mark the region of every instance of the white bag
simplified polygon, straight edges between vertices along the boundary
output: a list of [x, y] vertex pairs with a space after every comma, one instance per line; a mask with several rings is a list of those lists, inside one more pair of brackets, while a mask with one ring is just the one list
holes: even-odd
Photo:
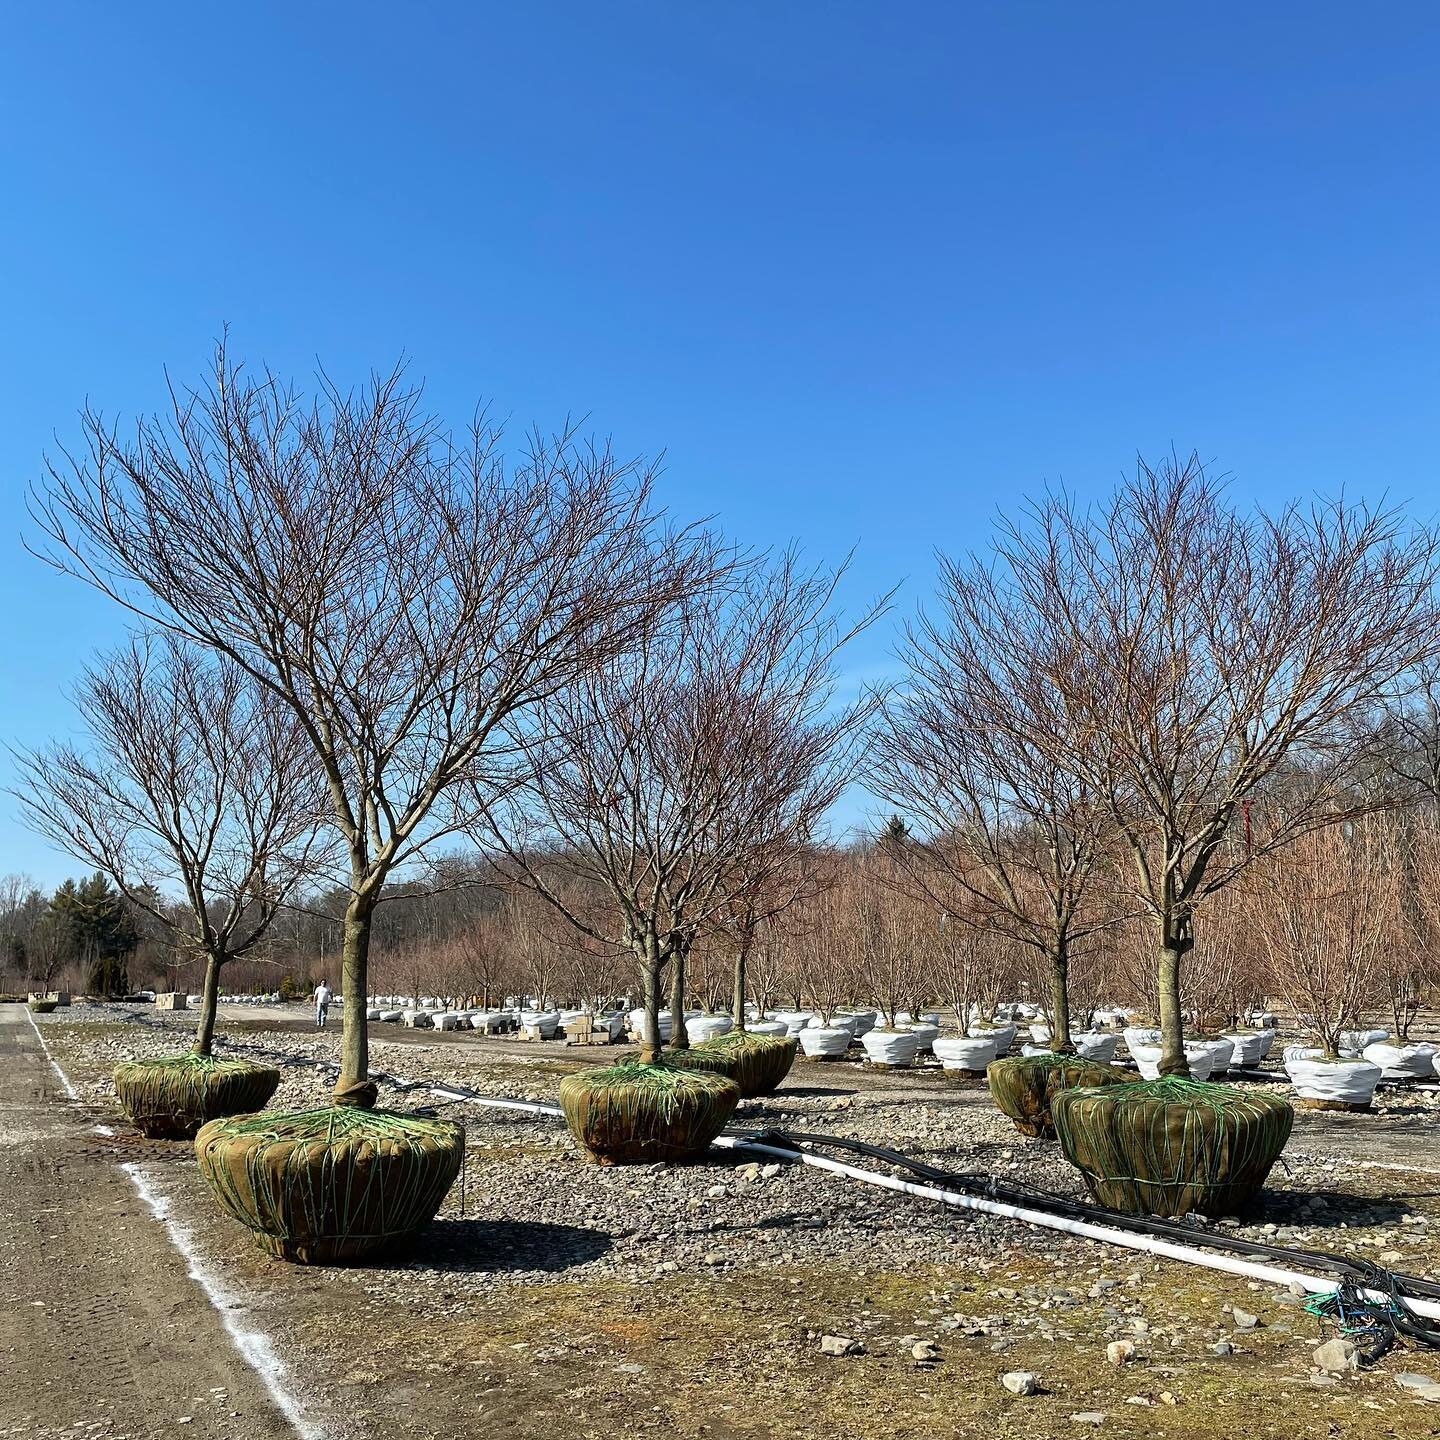
[[694, 1044], [730, 1032], [733, 1028], [733, 1020], [727, 1015], [702, 1015], [691, 1019], [687, 1018], [686, 1027], [688, 1038]]
[[800, 1047], [808, 1058], [842, 1057], [847, 1051], [853, 1038], [851, 1031], [846, 1026], [828, 1027], [818, 1025], [805, 1028], [799, 1034]]
[[1381, 1028], [1342, 1031], [1339, 1037], [1339, 1050], [1342, 1058], [1359, 1058], [1369, 1045], [1387, 1042], [1390, 1038], [1389, 1030]]
[[908, 1027], [911, 1033], [915, 1035], [917, 1040], [917, 1053], [924, 1053], [931, 1050], [933, 1044], [939, 1033], [939, 1025], [923, 1022], [914, 1024]]
[[1208, 1047], [1212, 1055], [1211, 1075], [1224, 1074], [1232, 1062], [1235, 1048], [1234, 1042], [1227, 1037], [1222, 1037], [1212, 1040], [1199, 1042]]
[[871, 1063], [899, 1067], [908, 1067], [913, 1064], [918, 1048], [918, 1039], [912, 1031], [887, 1031], [875, 1029], [869, 1032], [861, 1042]]
[[1161, 1032], [1158, 1028], [1150, 1027], [1128, 1026], [1122, 1032], [1123, 1038], [1133, 1057], [1137, 1046], [1146, 1047], [1154, 1047], [1159, 1045], [1161, 1040]]
[[788, 1035], [788, 1027], [784, 1022], [773, 1020], [763, 1020], [747, 1025], [747, 1033], [759, 1035], [775, 1035], [784, 1036]]
[[989, 1039], [994, 1042], [996, 1059], [1007, 1055], [1015, 1040], [1018, 1032], [1016, 1026], [1010, 1023], [988, 1027], [982, 1023], [975, 1023], [970, 1026], [967, 1032], [970, 1038]]
[[997, 1055], [996, 1042], [993, 1037], [968, 1037], [946, 1036], [933, 1041], [933, 1051], [945, 1070], [983, 1071]]
[[1378, 1042], [1366, 1047], [1362, 1055], [1365, 1060], [1381, 1066], [1383, 1080], [1412, 1080], [1435, 1078], [1435, 1047], [1427, 1043], [1400, 1045]]
[[1120, 1039], [1120, 1035], [1095, 1032], [1072, 1034], [1072, 1040], [1080, 1056], [1098, 1063], [1109, 1063], [1114, 1059]]
[[[1190, 1079], [1203, 1082], [1209, 1078], [1214, 1063], [1215, 1053], [1210, 1042], [1188, 1040], [1185, 1044], [1185, 1055], [1190, 1071]], [[1147, 1080], [1159, 1080], [1162, 1048], [1159, 1044], [1151, 1045], [1130, 1045], [1131, 1053], [1142, 1077]]]
[[1274, 1032], [1262, 1031], [1225, 1032], [1224, 1038], [1232, 1042], [1233, 1052], [1229, 1063], [1231, 1067], [1243, 1069], [1253, 1068], [1259, 1065], [1274, 1038]]
[[1294, 1046], [1286, 1049], [1285, 1067], [1299, 1098], [1365, 1106], [1369, 1105], [1382, 1075], [1381, 1066], [1362, 1059], [1327, 1060], [1312, 1051], [1303, 1054], [1309, 1047]]
[[[642, 1008], [629, 1011], [629, 1021], [631, 1030], [638, 1040], [644, 1041], [649, 1038], [646, 1023], [646, 1011]], [[673, 1026], [673, 1018], [670, 1010], [660, 1010], [659, 1016], [660, 1040], [662, 1044], [670, 1042]]]
[[775, 1019], [786, 1024], [788, 1034], [796, 1036], [817, 1017], [811, 1011], [776, 1011]]

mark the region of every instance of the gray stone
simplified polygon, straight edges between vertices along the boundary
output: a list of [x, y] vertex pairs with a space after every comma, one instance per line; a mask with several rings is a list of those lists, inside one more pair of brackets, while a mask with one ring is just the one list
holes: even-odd
[[821, 1353], [833, 1357], [840, 1357], [863, 1354], [865, 1350], [863, 1343], [850, 1337], [831, 1335], [825, 1335], [821, 1337], [819, 1348]]
[[1258, 1316], [1237, 1306], [1233, 1309], [1232, 1314], [1233, 1321], [1236, 1327], [1242, 1329], [1250, 1329], [1257, 1328], [1261, 1323]]
[[1018, 1396], [1029, 1396], [1037, 1394], [1040, 1388], [1039, 1377], [1031, 1371], [1009, 1371], [1001, 1376], [1001, 1385], [1009, 1392]]
[[1072, 1422], [1097, 1426], [1102, 1425], [1107, 1417], [1105, 1412], [1088, 1411], [1084, 1412], [1073, 1412], [1070, 1417]]
[[924, 1363], [937, 1361], [940, 1357], [939, 1347], [932, 1341], [925, 1340], [912, 1344], [910, 1352], [912, 1357], [915, 1361]]
[[1236, 1353], [1236, 1347], [1229, 1341], [1221, 1340], [1212, 1346], [1211, 1353], [1218, 1357], [1227, 1357]]
[[1359, 1359], [1357, 1347], [1349, 1340], [1342, 1338], [1335, 1338], [1322, 1344], [1313, 1352], [1312, 1361], [1324, 1373], [1338, 1375], [1359, 1369]]

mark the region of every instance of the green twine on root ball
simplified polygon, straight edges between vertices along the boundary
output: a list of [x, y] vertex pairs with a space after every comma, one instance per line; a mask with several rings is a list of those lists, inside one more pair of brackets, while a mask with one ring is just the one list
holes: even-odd
[[601, 1164], [694, 1160], [704, 1154], [731, 1116], [741, 1096], [737, 1082], [710, 1070], [629, 1061], [610, 1066], [587, 1069], [563, 1077], [558, 1097], [570, 1131], [588, 1157]]
[[1089, 1060], [1074, 1054], [1048, 1053], [994, 1060], [987, 1068], [987, 1081], [995, 1103], [1021, 1133], [1031, 1137], [1053, 1138], [1055, 1133], [1051, 1113], [1054, 1097], [1062, 1091], [1079, 1086], [1105, 1086], [1123, 1083], [1126, 1077], [1109, 1065]]
[[1101, 1203], [1128, 1213], [1177, 1217], [1191, 1212], [1213, 1217], [1238, 1214], [1253, 1203], [1292, 1131], [1294, 1112], [1289, 1103], [1278, 1095], [1171, 1077], [1091, 1090], [1071, 1090], [1057, 1096], [1053, 1105], [1054, 1125], [1066, 1157], [1080, 1170], [1091, 1194]]
[[739, 1086], [742, 1099], [749, 1099], [772, 1093], [790, 1071], [798, 1050], [798, 1041], [793, 1037], [732, 1031], [698, 1043], [687, 1050], [664, 1052], [664, 1063], [685, 1068], [710, 1071], [727, 1076]]
[[52, 1014], [57, 1007], [59, 1001], [46, 999], [32, 999], [27, 1001], [27, 1006], [30, 1012], [38, 1014]]
[[280, 1081], [279, 1069], [240, 1059], [220, 1059], [191, 1052], [183, 1055], [128, 1062], [117, 1067], [113, 1076], [117, 1095], [128, 1118], [149, 1138], [190, 1139], [206, 1122], [220, 1117], [249, 1113], [262, 1109], [273, 1095]]
[[246, 1116], [214, 1121], [199, 1132], [194, 1143], [200, 1169], [222, 1206], [247, 1227], [262, 1250], [302, 1264], [356, 1261], [416, 1234], [434, 1217], [461, 1168], [465, 1129], [452, 1121], [393, 1112], [334, 1106], [309, 1111]]

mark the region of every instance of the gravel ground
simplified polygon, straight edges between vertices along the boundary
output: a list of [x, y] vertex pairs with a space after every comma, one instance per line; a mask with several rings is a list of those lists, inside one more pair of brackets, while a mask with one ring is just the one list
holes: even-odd
[[[1434, 1435], [1437, 1412], [1396, 1385], [1401, 1370], [1440, 1370], [1427, 1356], [1398, 1353], [1378, 1369], [1336, 1380], [1313, 1364], [1321, 1325], [1290, 1292], [947, 1207], [794, 1166], [749, 1163], [719, 1150], [699, 1165], [605, 1168], [584, 1163], [560, 1124], [460, 1103], [436, 1107], [467, 1125], [467, 1166], [440, 1216], [413, 1251], [367, 1266], [319, 1271], [280, 1264], [257, 1253], [237, 1225], [221, 1224], [184, 1147], [155, 1147], [149, 1173], [189, 1224], [206, 1263], [246, 1290], [256, 1316], [305, 1378], [308, 1405], [328, 1435], [391, 1440], [471, 1434], [477, 1424], [513, 1435], [623, 1436], [653, 1433], [718, 1440], [811, 1436], [838, 1427], [859, 1440], [1070, 1435], [1101, 1420], [1109, 1437]], [[1374, 1116], [1303, 1114], [1259, 1213], [1234, 1230], [1291, 1244], [1364, 1253], [1402, 1271], [1440, 1275], [1440, 1112], [1427, 1095], [1392, 1093]], [[1076, 1177], [1053, 1144], [1022, 1139], [994, 1108], [982, 1083], [951, 1084], [934, 1071], [875, 1073], [854, 1064], [798, 1064], [777, 1095], [741, 1105], [737, 1124], [823, 1132], [877, 1142], [948, 1167], [1076, 1196]], [[621, 1053], [371, 1027], [371, 1066], [409, 1078], [449, 1081], [494, 1097], [552, 1102], [563, 1073]], [[121, 1129], [108, 1074], [118, 1060], [183, 1049], [194, 1016], [80, 1006], [38, 1020], [43, 1034], [95, 1116]], [[256, 1012], [221, 1011], [219, 1054], [259, 1045], [298, 1059], [335, 1059], [340, 1034], [308, 1031], [302, 1011]], [[285, 1067], [275, 1107], [326, 1104], [330, 1082], [319, 1070]], [[1001, 1375], [1022, 1368], [1041, 1376], [1035, 1397], [1004, 1392]], [[381, 1100], [390, 1108], [425, 1108], [420, 1091]], [[1106, 1360], [1113, 1344], [1134, 1349], [1119, 1366]]]
[[[715, 1162], [697, 1166], [599, 1167], [584, 1162], [561, 1122], [391, 1091], [381, 1101], [391, 1108], [436, 1110], [467, 1125], [464, 1210], [547, 1229], [543, 1253], [509, 1247], [505, 1273], [539, 1282], [575, 1270], [627, 1278], [679, 1269], [741, 1267], [842, 1260], [864, 1253], [866, 1263], [895, 1268], [922, 1258], [928, 1263], [975, 1265], [1024, 1245], [1053, 1253], [1090, 1247], [1081, 1242], [982, 1214], [955, 1225], [953, 1212], [940, 1205], [777, 1162], [757, 1164], [716, 1151]], [[855, 1064], [797, 1063], [783, 1088], [771, 1097], [741, 1103], [734, 1124], [826, 1133], [888, 1146], [943, 1167], [1079, 1198], [1084, 1187], [1055, 1144], [1022, 1138], [991, 1103], [982, 1082], [955, 1085], [933, 1070], [881, 1075]], [[1306, 1114], [1251, 1224], [1219, 1223], [1239, 1234], [1318, 1249], [1343, 1244], [1404, 1256], [1395, 1266], [1430, 1274], [1430, 1214], [1395, 1197], [1393, 1177], [1370, 1167], [1364, 1127], [1399, 1127], [1417, 1166], [1440, 1168], [1440, 1095], [1392, 1091], [1378, 1096], [1375, 1117]], [[573, 1066], [614, 1058], [614, 1050], [527, 1046], [472, 1037], [388, 1041], [385, 1026], [372, 1026], [371, 1067], [408, 1078], [450, 1082], [498, 1098], [554, 1103], [560, 1078]], [[116, 1026], [118, 1007], [77, 1007], [48, 1021], [77, 1053], [81, 1093], [99, 1107], [114, 1105], [107, 1072], [122, 1059], [173, 1053], [190, 1033], [193, 1016], [133, 1009], [144, 1021]], [[243, 1053], [256, 1044], [294, 1059], [335, 1059], [339, 1028], [323, 1034], [249, 1028], [267, 1021], [244, 1018], [244, 1031], [219, 1026], [217, 1053]], [[286, 1067], [271, 1108], [303, 1108], [327, 1103], [331, 1081], [319, 1069]], [[462, 1188], [457, 1186], [443, 1214], [462, 1217]], [[446, 1264], [446, 1256], [430, 1254], [418, 1268]], [[863, 1157], [838, 1156], [874, 1168]]]

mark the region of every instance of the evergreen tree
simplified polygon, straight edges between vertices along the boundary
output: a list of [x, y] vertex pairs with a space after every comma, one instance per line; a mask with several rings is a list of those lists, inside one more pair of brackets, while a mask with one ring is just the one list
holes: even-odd
[[85, 975], [87, 992], [99, 995], [124, 994], [129, 988], [128, 963], [139, 941], [132, 915], [118, 891], [98, 872], [82, 882], [67, 880], [55, 893], [50, 902], [50, 913], [60, 930], [67, 959], [80, 965]]

